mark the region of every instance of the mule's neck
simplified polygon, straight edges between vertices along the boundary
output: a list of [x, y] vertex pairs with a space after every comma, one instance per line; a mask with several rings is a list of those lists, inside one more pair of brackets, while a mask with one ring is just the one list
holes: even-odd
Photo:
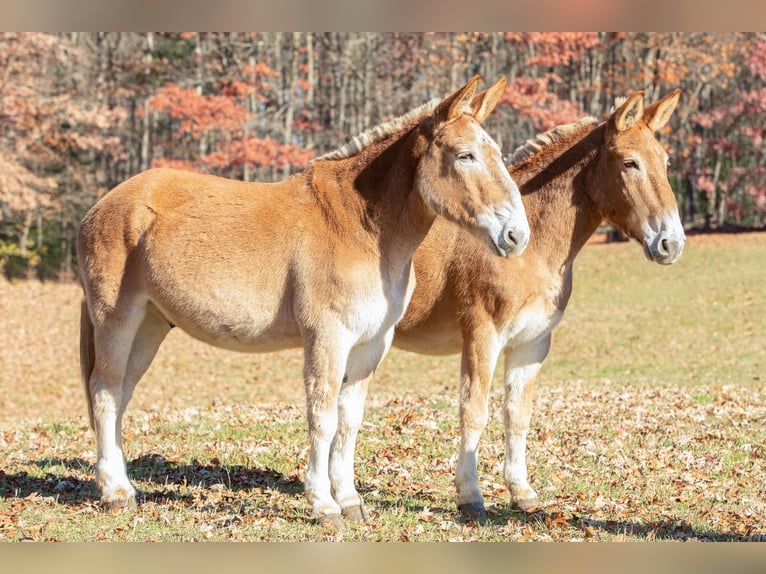
[[588, 189], [593, 183], [593, 174], [604, 135], [604, 125], [599, 125], [584, 135], [575, 136], [568, 142], [560, 142], [556, 149], [544, 150], [511, 169], [511, 175], [520, 187], [531, 231], [531, 239], [528, 250], [545, 259], [551, 268], [557, 270], [562, 266], [569, 266], [597, 228], [603, 217], [589, 195]]
[[[408, 130], [367, 146], [352, 157], [319, 161], [313, 168], [315, 174], [312, 186], [318, 203], [331, 225], [353, 237], [392, 265], [405, 264], [410, 260], [416, 248], [425, 238], [435, 218], [435, 214], [425, 205], [415, 187], [417, 164], [428, 145], [421, 126], [417, 125]], [[315, 185], [320, 177], [330, 179], [321, 185]]]

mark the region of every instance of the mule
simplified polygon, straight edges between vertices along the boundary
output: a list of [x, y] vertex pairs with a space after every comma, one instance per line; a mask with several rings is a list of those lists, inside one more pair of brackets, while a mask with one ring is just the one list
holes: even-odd
[[488, 399], [491, 381], [500, 353], [505, 356], [505, 388], [504, 419], [506, 447], [504, 478], [513, 505], [524, 510], [538, 505], [538, 496], [528, 481], [525, 454], [533, 394], [533, 382], [550, 349], [552, 330], [560, 321], [571, 295], [574, 259], [604, 218], [641, 244], [648, 260], [669, 265], [680, 257], [686, 240], [674, 195], [667, 178], [668, 155], [652, 133], [667, 123], [678, 102], [679, 90], [645, 109], [643, 92], [631, 96], [601, 124], [591, 117], [542, 134], [516, 151], [508, 171], [521, 188], [531, 230], [531, 242], [519, 258], [503, 259], [489, 257], [466, 233], [439, 218], [415, 254], [416, 288], [404, 318], [398, 325], [393, 346], [422, 354], [447, 354], [462, 352], [459, 409], [461, 443], [455, 479], [460, 512], [468, 519], [485, 519], [486, 511], [478, 484], [477, 451], [480, 437], [488, 421]]
[[77, 250], [84, 292], [81, 310], [81, 365], [90, 419], [97, 441], [96, 481], [104, 508], [135, 505], [135, 490], [128, 479], [122, 443], [122, 417], [135, 387], [173, 326], [208, 344], [237, 351], [262, 352], [302, 346], [310, 452], [304, 490], [316, 522], [341, 528], [344, 519], [367, 519], [367, 513], [354, 484], [354, 449], [369, 378], [390, 347], [396, 323], [402, 316], [414, 289], [413, 255], [438, 214], [468, 230], [497, 256], [520, 255], [529, 241], [529, 229], [519, 192], [503, 163], [499, 147], [480, 126], [504, 92], [505, 78], [474, 97], [478, 76], [442, 101], [434, 100], [390, 122], [372, 128], [339, 149], [314, 160], [306, 170], [278, 183], [248, 183], [169, 169], [153, 169], [131, 177], [100, 199], [86, 214], [79, 228]]

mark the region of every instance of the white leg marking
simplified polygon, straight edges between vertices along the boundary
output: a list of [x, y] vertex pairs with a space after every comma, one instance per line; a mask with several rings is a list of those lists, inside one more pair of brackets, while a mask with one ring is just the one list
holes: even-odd
[[130, 312], [111, 318], [106, 325], [94, 328], [95, 364], [89, 383], [89, 390], [93, 398], [94, 422], [97, 445], [96, 482], [101, 494], [101, 502], [107, 506], [115, 506], [131, 504], [135, 501], [135, 490], [129, 481], [122, 447], [121, 420], [124, 393], [123, 384], [130, 351], [137, 330], [143, 318], [143, 308], [134, 308]]
[[356, 440], [359, 429], [362, 423], [366, 396], [369, 383], [371, 377], [358, 381], [345, 383], [341, 388], [338, 406], [338, 427], [332, 444], [329, 474], [334, 498], [341, 508], [348, 508], [362, 505], [362, 500], [355, 487], [354, 474], [354, 461]]
[[307, 396], [307, 412], [310, 452], [305, 481], [305, 492], [308, 500], [312, 507], [312, 516], [317, 519], [327, 516], [341, 514], [341, 509], [332, 496], [329, 474], [329, 465], [331, 446], [337, 430], [338, 422], [338, 398], [349, 350], [337, 336], [334, 341], [320, 341], [318, 335], [307, 336], [305, 341], [304, 378]]
[[461, 365], [461, 385], [460, 408], [461, 443], [456, 472], [455, 483], [458, 494], [458, 506], [469, 505], [483, 508], [484, 500], [478, 485], [478, 474], [477, 465], [479, 441], [488, 421], [488, 402], [491, 383], [500, 350], [496, 340], [492, 338], [489, 344], [465, 342]]
[[358, 507], [363, 508], [363, 502], [355, 487], [354, 463], [356, 439], [363, 420], [365, 402], [370, 381], [377, 366], [389, 350], [394, 332], [393, 327], [382, 337], [356, 347], [351, 351], [346, 369], [347, 382], [342, 385], [338, 405], [339, 421], [330, 456], [330, 478], [334, 498], [343, 509]]
[[478, 446], [483, 429], [473, 429], [463, 428], [461, 435], [461, 442], [455, 480], [458, 496], [458, 505], [470, 504], [480, 505], [484, 504], [483, 496], [478, 486]]
[[526, 442], [532, 410], [533, 382], [542, 365], [550, 347], [550, 335], [539, 341], [516, 349], [506, 349], [505, 380], [505, 400], [504, 417], [506, 440], [506, 455], [504, 469], [505, 482], [510, 494], [512, 503], [519, 503], [521, 507], [536, 504], [537, 494], [528, 482], [526, 459]]
[[319, 518], [329, 515], [340, 514], [341, 510], [339, 506], [332, 497], [328, 466], [330, 449], [337, 425], [337, 415], [335, 404], [329, 405], [320, 405], [316, 404], [309, 407], [309, 422], [310, 456], [305, 481], [305, 490], [307, 498], [312, 507], [312, 517]]

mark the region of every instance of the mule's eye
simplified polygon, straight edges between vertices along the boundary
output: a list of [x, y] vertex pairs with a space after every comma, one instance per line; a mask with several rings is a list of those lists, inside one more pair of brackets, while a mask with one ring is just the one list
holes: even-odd
[[623, 167], [627, 168], [628, 169], [637, 169], [638, 165], [636, 161], [628, 159], [623, 161]]
[[459, 160], [466, 161], [474, 161], [475, 159], [472, 153], [468, 152], [460, 152], [456, 154], [456, 155]]

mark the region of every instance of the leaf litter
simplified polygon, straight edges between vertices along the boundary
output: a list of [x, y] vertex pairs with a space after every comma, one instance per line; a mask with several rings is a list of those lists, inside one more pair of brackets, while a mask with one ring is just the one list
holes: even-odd
[[[540, 496], [540, 506], [527, 513], [511, 509], [503, 480], [502, 386], [496, 380], [491, 397], [491, 423], [481, 438], [479, 480], [490, 518], [482, 525], [462, 521], [457, 511], [453, 480], [459, 443], [456, 369], [460, 358], [421, 358], [392, 352], [372, 387], [356, 455], [357, 484], [373, 519], [369, 524], [351, 525], [342, 533], [325, 532], [311, 523], [302, 489], [308, 453], [300, 378], [300, 352], [277, 353], [252, 359], [216, 351], [174, 333], [139, 387], [125, 420], [129, 475], [139, 491], [139, 507], [115, 513], [104, 513], [99, 503], [94, 481], [95, 444], [85, 416], [84, 394], [77, 373], [79, 288], [73, 285], [11, 284], [0, 279], [0, 540], [369, 540], [504, 541], [763, 540], [766, 538], [766, 397], [757, 376], [737, 375], [736, 354], [697, 379], [674, 373], [667, 380], [653, 375], [637, 376], [628, 370], [581, 378], [567, 374], [566, 359], [614, 362], [625, 346], [616, 342], [610, 356], [576, 345], [565, 324], [557, 331], [550, 364], [545, 366], [537, 384], [527, 452], [530, 481]], [[707, 335], [722, 352], [728, 351], [726, 337], [761, 332], [740, 318], [760, 316], [753, 307], [761, 304], [750, 296], [738, 303], [748, 307], [745, 315], [737, 315], [738, 328], [709, 327]], [[697, 354], [674, 342], [678, 363], [699, 370]], [[585, 312], [574, 303], [567, 312], [571, 324], [584, 321]], [[763, 365], [763, 355], [745, 355], [749, 365]], [[588, 265], [605, 264], [603, 252]]]

